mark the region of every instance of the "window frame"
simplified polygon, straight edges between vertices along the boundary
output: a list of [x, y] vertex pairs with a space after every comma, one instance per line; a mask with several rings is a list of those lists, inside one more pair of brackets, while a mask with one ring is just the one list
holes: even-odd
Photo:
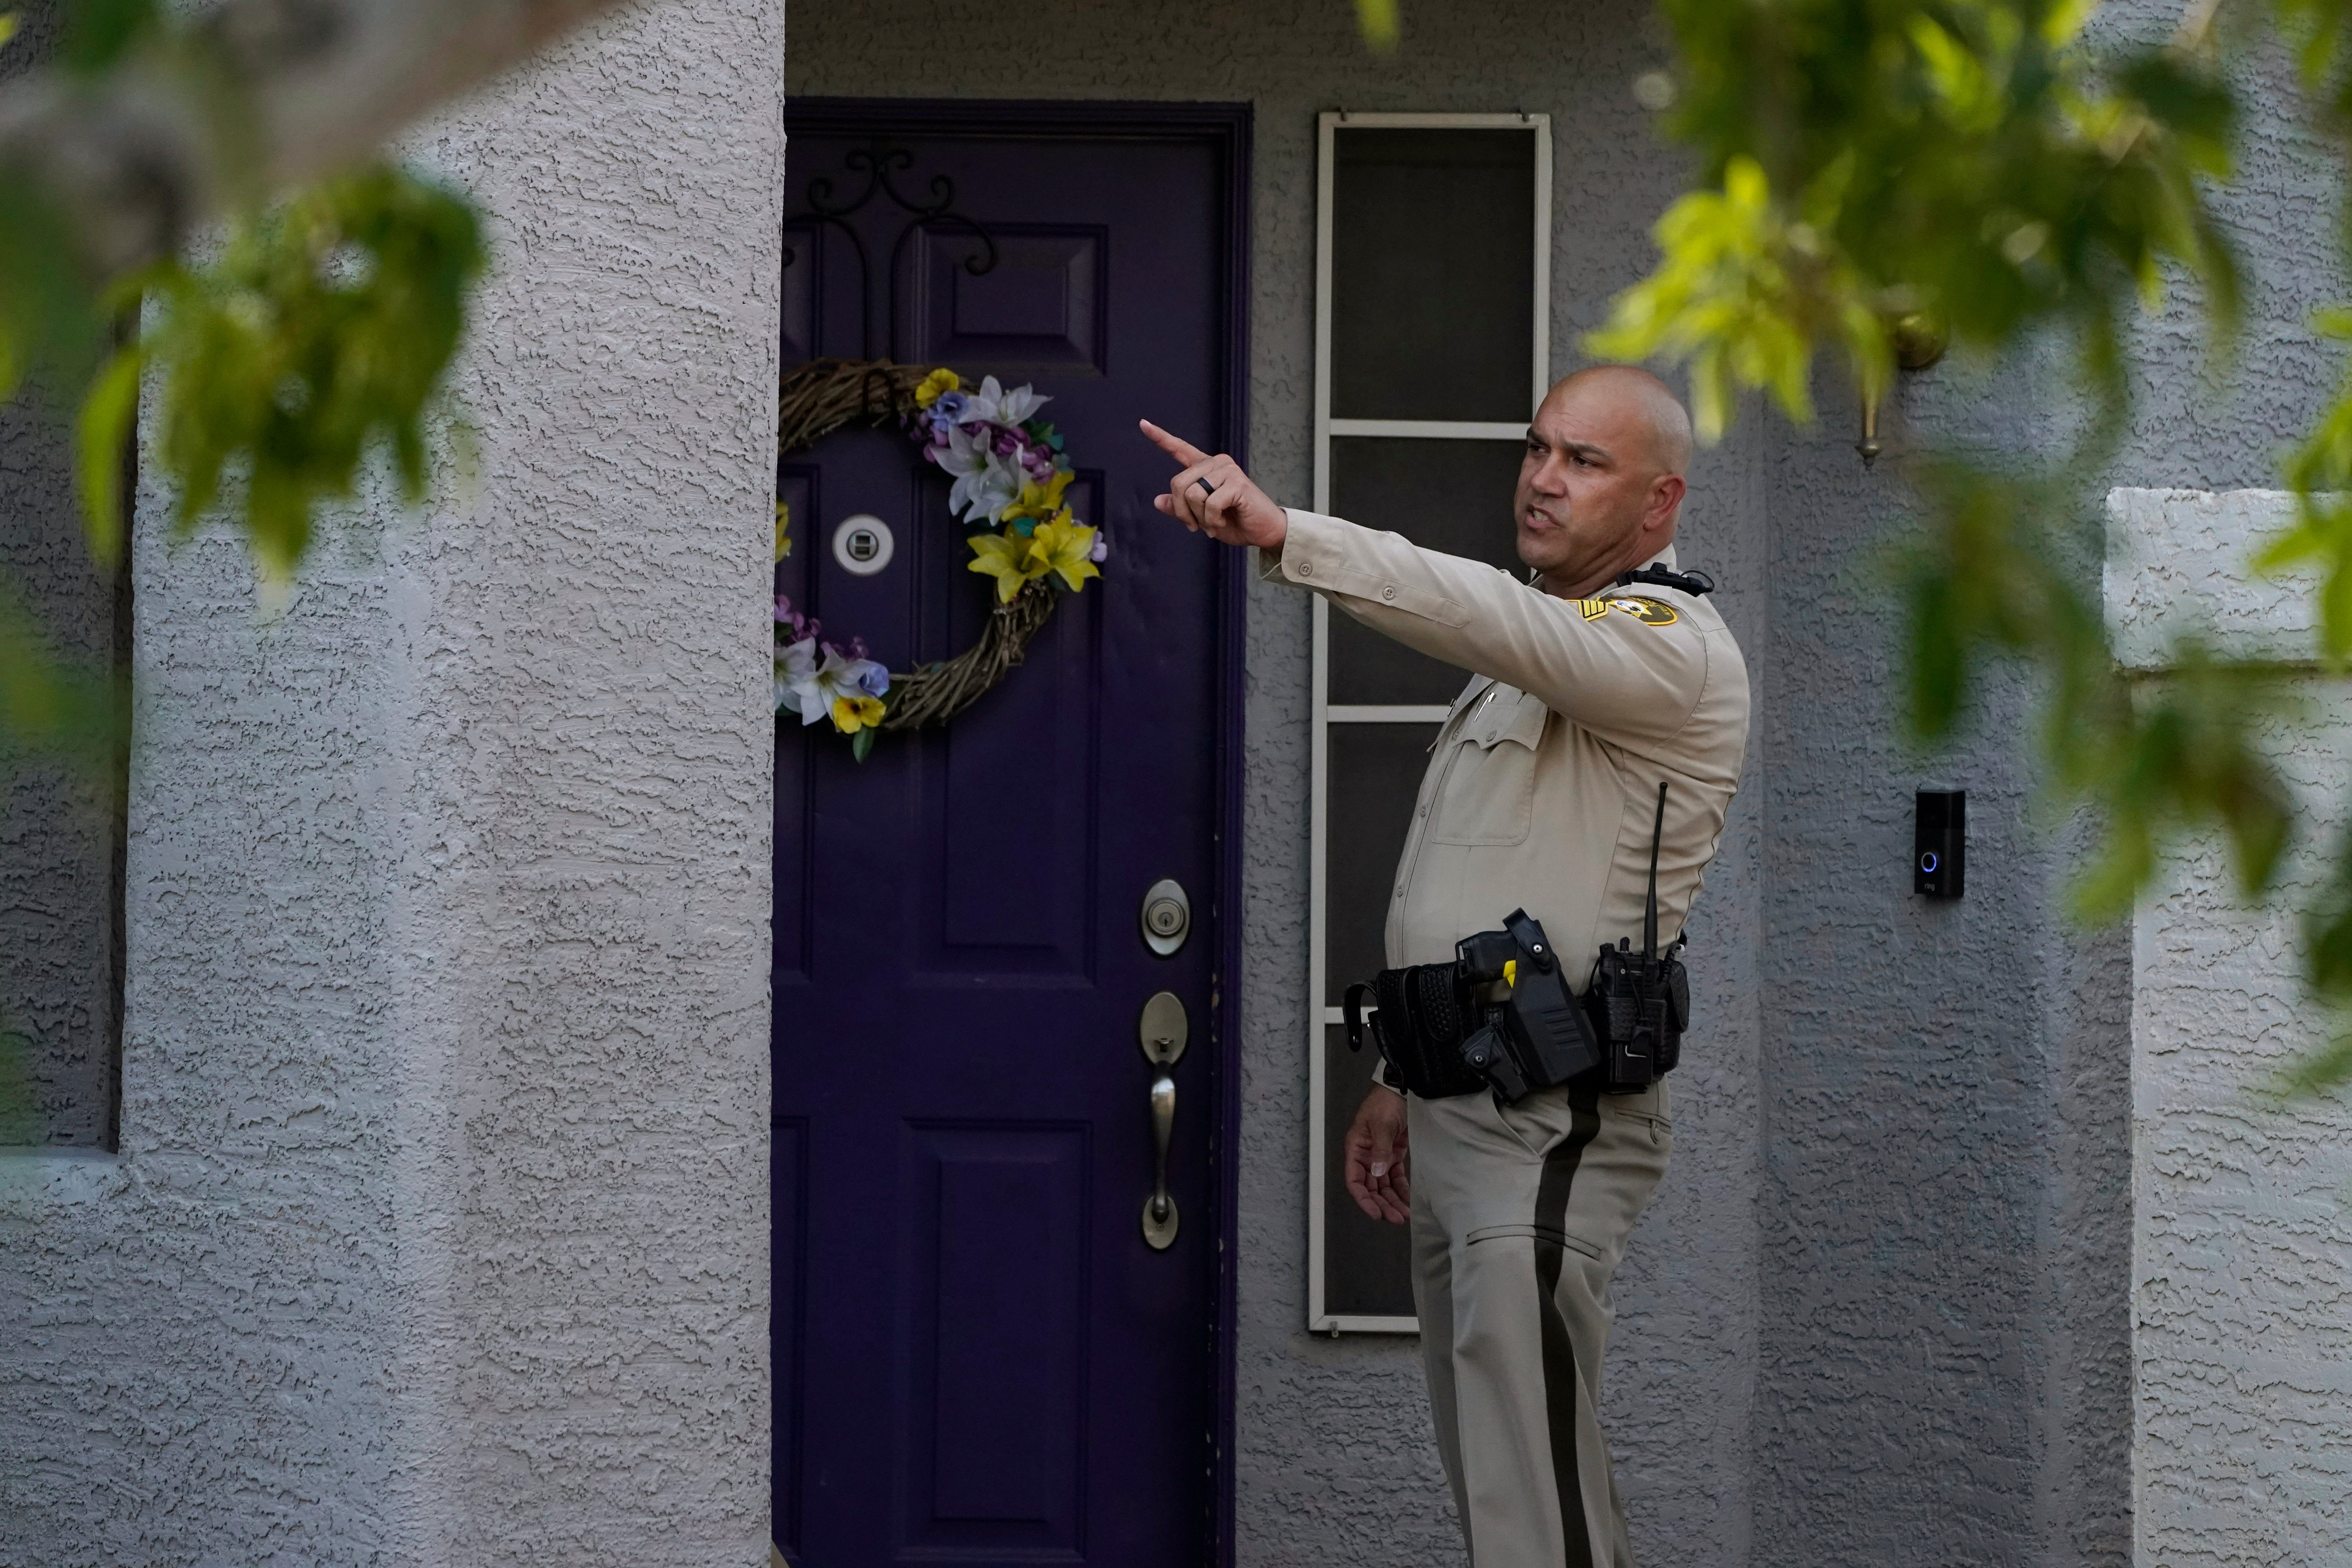
[[[1331, 443], [1335, 437], [1372, 437], [1424, 439], [1522, 440], [1526, 424], [1484, 421], [1335, 419], [1331, 414], [1333, 214], [1336, 137], [1340, 129], [1524, 130], [1535, 136], [1533, 288], [1530, 416], [1549, 385], [1552, 150], [1550, 116], [1519, 111], [1484, 113], [1326, 111], [1318, 116], [1318, 161], [1313, 468], [1313, 508], [1327, 514], [1330, 505]], [[1307, 1050], [1309, 1066], [1307, 1328], [1317, 1333], [1417, 1333], [1417, 1317], [1334, 1312], [1327, 1305], [1328, 1030], [1344, 1020], [1341, 1007], [1326, 1004], [1329, 726], [1334, 723], [1442, 723], [1449, 710], [1444, 704], [1333, 704], [1328, 701], [1330, 606], [1319, 594], [1312, 602]]]

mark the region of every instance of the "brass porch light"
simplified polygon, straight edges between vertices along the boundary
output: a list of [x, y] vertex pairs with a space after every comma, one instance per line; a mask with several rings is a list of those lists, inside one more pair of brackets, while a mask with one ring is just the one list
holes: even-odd
[[[1895, 365], [1899, 370], [1915, 372], [1927, 369], [1941, 360], [1948, 345], [1948, 330], [1926, 311], [1913, 311], [1895, 317], [1887, 327]], [[1878, 400], [1865, 396], [1863, 401], [1861, 437], [1855, 447], [1868, 468], [1883, 449], [1877, 435]]]

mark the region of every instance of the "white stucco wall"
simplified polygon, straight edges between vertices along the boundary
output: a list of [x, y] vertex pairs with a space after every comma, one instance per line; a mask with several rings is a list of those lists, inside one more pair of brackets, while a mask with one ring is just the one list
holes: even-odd
[[[2314, 676], [2295, 681], [2294, 703], [2268, 723], [2274, 756], [2311, 821], [2279, 897], [2257, 908], [2241, 904], [2223, 847], [2208, 838], [2171, 858], [2159, 893], [2138, 910], [2133, 926], [2132, 1089], [2135, 1561], [2150, 1568], [2230, 1564], [2306, 1565], [2352, 1559], [2352, 1101], [2342, 1096], [2277, 1104], [2263, 1094], [2266, 1079], [2323, 1038], [2326, 1026], [2301, 990], [2295, 909], [2316, 891], [2345, 821], [2344, 784], [2352, 763], [2352, 683]], [[2299, 658], [2315, 647], [2308, 579], [2274, 585], [2246, 572], [2250, 544], [2288, 520], [2289, 499], [2274, 491], [2122, 490], [2109, 495], [2107, 609], [2126, 666], [2155, 668], [2174, 635], [2195, 632], [2228, 653]]]
[[240, 546], [219, 536], [166, 548], [162, 493], [142, 493], [121, 1153], [0, 1157], [0, 1563], [314, 1568], [352, 1563], [764, 1564], [768, 1517], [767, 994], [772, 751], [766, 668], [782, 48], [782, 0], [682, 0], [614, 21], [417, 133], [409, 151], [487, 206], [496, 259], [456, 382], [480, 458], [418, 516], [380, 503], [337, 525], [287, 604], [264, 614]]

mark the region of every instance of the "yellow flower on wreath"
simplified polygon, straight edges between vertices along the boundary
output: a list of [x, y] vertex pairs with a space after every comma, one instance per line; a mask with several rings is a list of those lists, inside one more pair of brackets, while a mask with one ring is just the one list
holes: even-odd
[[938, 368], [929, 373], [918, 386], [915, 395], [919, 406], [929, 409], [943, 393], [961, 390], [962, 384], [957, 373], [948, 368]]
[[1059, 575], [1073, 591], [1080, 590], [1087, 578], [1100, 575], [1090, 558], [1097, 532], [1093, 527], [1075, 523], [1066, 507], [1026, 536], [1015, 532], [974, 534], [969, 541], [976, 557], [968, 569], [997, 578], [997, 598], [1000, 604], [1011, 603], [1027, 584], [1051, 574]]
[[884, 716], [886, 705], [881, 699], [865, 696], [852, 697], [836, 697], [830, 707], [830, 716], [837, 731], [845, 734], [855, 734], [862, 729], [878, 727]]
[[1085, 579], [1100, 575], [1091, 558], [1097, 530], [1075, 523], [1066, 507], [1051, 521], [1039, 524], [1033, 536], [1032, 553], [1044, 557], [1047, 568], [1057, 574], [1074, 593], [1082, 589]]
[[1034, 538], [1013, 532], [1002, 534], [981, 533], [971, 536], [968, 542], [976, 554], [968, 570], [997, 578], [996, 596], [1000, 604], [1010, 603], [1026, 583], [1048, 568], [1033, 563]]
[[1062, 499], [1074, 476], [1070, 470], [1059, 470], [1049, 483], [1041, 485], [1033, 480], [1024, 482], [1019, 498], [1001, 513], [1000, 521], [1007, 524], [1024, 518], [1045, 522], [1067, 514]]

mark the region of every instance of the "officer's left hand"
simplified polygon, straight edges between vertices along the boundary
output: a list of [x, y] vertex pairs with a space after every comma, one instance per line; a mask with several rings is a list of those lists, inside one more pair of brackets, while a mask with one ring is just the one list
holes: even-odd
[[1221, 542], [1278, 550], [1286, 535], [1287, 514], [1251, 480], [1231, 457], [1222, 454], [1212, 456], [1145, 420], [1139, 423], [1143, 433], [1181, 466], [1166, 494], [1153, 498], [1156, 509]]
[[1404, 1100], [1399, 1093], [1376, 1084], [1369, 1090], [1344, 1141], [1344, 1181], [1349, 1193], [1368, 1216], [1398, 1224], [1408, 1222], [1411, 1214], [1410, 1156]]

